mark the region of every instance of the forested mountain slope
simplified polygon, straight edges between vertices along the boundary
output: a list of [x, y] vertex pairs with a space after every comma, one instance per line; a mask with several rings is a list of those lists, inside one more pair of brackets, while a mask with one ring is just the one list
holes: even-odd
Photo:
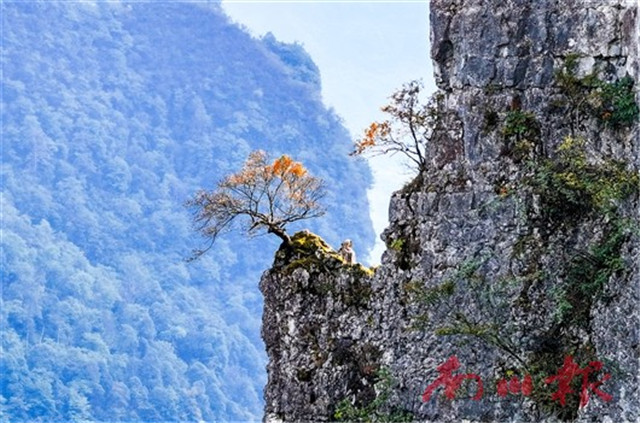
[[234, 235], [219, 240], [213, 250], [192, 264], [184, 261], [202, 242], [192, 231], [189, 212], [182, 205], [198, 188], [213, 188], [220, 177], [236, 169], [253, 149], [289, 154], [327, 181], [326, 216], [307, 225], [335, 245], [348, 236], [363, 255], [374, 242], [365, 192], [371, 178], [367, 167], [346, 157], [351, 142], [337, 115], [321, 104], [319, 71], [300, 45], [281, 44], [271, 36], [257, 41], [227, 19], [216, 4], [162, 3], [70, 3], [43, 2], [2, 2], [2, 24], [2, 277], [0, 380], [2, 419], [40, 421], [64, 420], [141, 421], [242, 420], [260, 418], [266, 359], [259, 335], [262, 300], [257, 288], [260, 273], [270, 265], [279, 242], [273, 236], [250, 240]]

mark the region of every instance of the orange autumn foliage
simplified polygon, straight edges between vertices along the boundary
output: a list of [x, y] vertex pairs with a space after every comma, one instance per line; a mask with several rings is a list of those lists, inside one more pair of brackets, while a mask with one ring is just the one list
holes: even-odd
[[288, 155], [284, 155], [274, 161], [273, 164], [267, 167], [267, 171], [272, 173], [282, 178], [286, 178], [292, 176], [298, 178], [304, 176], [307, 172], [303, 165], [299, 162], [295, 162]]
[[363, 137], [356, 142], [354, 150], [350, 155], [358, 155], [363, 154], [366, 150], [378, 145], [378, 140], [388, 136], [389, 130], [389, 122], [386, 121], [381, 123], [375, 122], [371, 123], [369, 127], [365, 129]]
[[[286, 243], [291, 241], [285, 230], [286, 225], [299, 220], [317, 217], [324, 213], [319, 201], [325, 193], [322, 180], [311, 176], [302, 164], [285, 155], [270, 162], [265, 151], [255, 151], [250, 154], [240, 171], [228, 176], [218, 183], [218, 189], [209, 192], [202, 190], [186, 203], [194, 212], [194, 222], [198, 231], [211, 241], [210, 247], [220, 233], [233, 227], [240, 217], [244, 218], [245, 230], [250, 236], [263, 231], [277, 235]], [[196, 250], [194, 256], [200, 256], [205, 250]]]

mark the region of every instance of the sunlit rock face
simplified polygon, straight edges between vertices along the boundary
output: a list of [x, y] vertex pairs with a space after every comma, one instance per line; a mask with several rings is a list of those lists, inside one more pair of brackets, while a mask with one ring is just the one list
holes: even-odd
[[[386, 420], [471, 421], [636, 421], [640, 416], [637, 382], [640, 316], [638, 253], [637, 210], [638, 128], [632, 81], [637, 81], [637, 6], [628, 2], [536, 1], [433, 1], [431, 5], [431, 38], [441, 120], [428, 147], [431, 167], [391, 197], [389, 226], [382, 235], [388, 248], [373, 276], [358, 274], [323, 251], [307, 261], [281, 254], [260, 282], [265, 299], [263, 333], [269, 357], [265, 419], [286, 421], [352, 419], [362, 415]], [[441, 375], [437, 368], [455, 355], [461, 366], [452, 374], [468, 376], [449, 400], [442, 385], [428, 401], [421, 400], [426, 388]], [[559, 390], [558, 375], [569, 355], [587, 377], [584, 391], [581, 378], [575, 379], [563, 405], [551, 396]], [[516, 385], [506, 394], [499, 380], [524, 379], [531, 375], [531, 392]], [[367, 293], [353, 303], [353, 285]], [[483, 383], [483, 396], [474, 401], [480, 379]], [[580, 405], [579, 392], [587, 393], [589, 403]]]

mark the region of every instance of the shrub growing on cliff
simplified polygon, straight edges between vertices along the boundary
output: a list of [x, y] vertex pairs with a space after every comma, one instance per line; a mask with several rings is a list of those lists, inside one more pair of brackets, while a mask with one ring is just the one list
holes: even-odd
[[526, 181], [540, 197], [543, 204], [544, 211], [550, 220], [558, 222], [564, 221], [569, 217], [572, 222], [575, 217], [595, 212], [602, 214], [610, 214], [615, 211], [620, 201], [637, 191], [638, 184], [640, 180], [638, 174], [634, 171], [626, 169], [626, 163], [607, 158], [598, 164], [589, 162], [584, 148], [585, 140], [578, 138], [568, 137], [556, 148], [556, 157], [552, 159], [547, 159], [535, 164], [533, 176]]
[[383, 367], [377, 370], [375, 387], [376, 395], [374, 399], [370, 402], [359, 406], [353, 405], [349, 399], [344, 399], [338, 403], [333, 417], [339, 421], [354, 422], [410, 422], [414, 420], [412, 413], [395, 407], [390, 407], [389, 402], [393, 388], [394, 381], [388, 369]]
[[323, 181], [310, 175], [303, 165], [284, 155], [270, 163], [267, 154], [263, 151], [254, 151], [249, 157], [240, 171], [227, 177], [218, 183], [218, 188], [210, 192], [203, 190], [198, 192], [187, 202], [187, 206], [193, 209], [196, 228], [204, 237], [210, 240], [209, 246], [203, 250], [196, 250], [193, 257], [197, 257], [209, 249], [220, 233], [234, 228], [240, 218], [244, 218], [244, 230], [251, 236], [265, 231], [281, 238], [286, 245], [291, 245], [291, 239], [285, 230], [286, 225], [301, 220], [320, 216], [325, 213], [319, 202], [324, 194]]
[[592, 72], [582, 77], [578, 76], [578, 65], [579, 55], [570, 53], [566, 58], [562, 68], [555, 75], [556, 82], [565, 98], [572, 129], [575, 134], [576, 125], [579, 120], [579, 115], [584, 114], [593, 116], [606, 126], [616, 129], [632, 126], [638, 119], [639, 109], [635, 99], [634, 80], [629, 76], [610, 82], [600, 79], [597, 72]]
[[635, 224], [625, 219], [615, 218], [606, 227], [601, 240], [591, 246], [589, 250], [577, 251], [567, 266], [564, 284], [556, 289], [554, 293], [555, 299], [559, 305], [554, 317], [558, 323], [587, 326], [590, 321], [590, 312], [592, 304], [600, 297], [604, 288], [612, 276], [627, 269], [621, 254], [621, 249], [633, 231], [637, 230]]
[[517, 109], [509, 111], [506, 117], [502, 131], [505, 141], [503, 153], [512, 157], [515, 162], [519, 162], [529, 157], [536, 147], [540, 133], [539, 125], [533, 113]]
[[405, 85], [391, 96], [391, 103], [381, 109], [391, 117], [383, 122], [374, 122], [366, 129], [363, 137], [356, 141], [352, 155], [369, 154], [375, 156], [379, 155], [400, 153], [406, 156], [419, 171], [425, 170], [427, 166], [426, 146], [431, 137], [438, 120], [438, 114], [435, 105], [435, 100], [427, 104], [421, 104], [419, 98], [420, 92], [423, 87], [419, 81], [413, 81]]
[[612, 83], [604, 83], [600, 84], [599, 99], [598, 107], [596, 110], [601, 120], [612, 127], [621, 127], [633, 125], [638, 119], [639, 109], [635, 99], [635, 93], [633, 88], [634, 80], [628, 76]]

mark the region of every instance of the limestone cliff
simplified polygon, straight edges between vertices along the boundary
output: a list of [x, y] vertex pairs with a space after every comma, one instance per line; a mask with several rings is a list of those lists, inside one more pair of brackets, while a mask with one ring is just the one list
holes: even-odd
[[[439, 91], [437, 95], [439, 122], [427, 147], [431, 166], [391, 198], [389, 227], [382, 236], [389, 247], [376, 271], [346, 264], [324, 242], [309, 233], [297, 234], [295, 248], [278, 251], [273, 268], [264, 274], [260, 286], [265, 297], [263, 335], [269, 357], [265, 420], [302, 421], [360, 420], [395, 421], [637, 421], [640, 417], [639, 365], [640, 327], [638, 183], [639, 149], [637, 113], [638, 41], [638, 4], [623, 1], [481, 0], [431, 0], [432, 55]], [[437, 368], [455, 355], [461, 364], [454, 374], [476, 374], [460, 382], [453, 399], [447, 399], [441, 386], [428, 401], [421, 400], [426, 388], [440, 376]], [[568, 356], [590, 375], [576, 377], [562, 403], [552, 396], [560, 381], [549, 379], [565, 365]], [[509, 381], [516, 376], [520, 382], [531, 376], [531, 392]], [[476, 401], [478, 379], [483, 382], [484, 394]], [[589, 395], [588, 404], [580, 404], [580, 391]]]

